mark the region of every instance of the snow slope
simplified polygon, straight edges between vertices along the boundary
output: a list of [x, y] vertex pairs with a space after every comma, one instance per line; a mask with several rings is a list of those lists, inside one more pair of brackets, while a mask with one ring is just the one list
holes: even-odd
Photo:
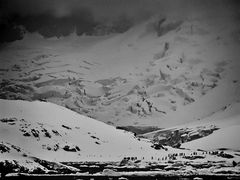
[[203, 125], [212, 124], [220, 128], [220, 129], [216, 131], [212, 134], [206, 137], [189, 142], [183, 144], [183, 147], [189, 148], [193, 148], [197, 149], [198, 148], [207, 150], [216, 149], [226, 148], [227, 149], [240, 150], [240, 144], [237, 139], [240, 135], [240, 104], [239, 102], [231, 105], [209, 117], [201, 121], [202, 126]]
[[[198, 149], [209, 151], [222, 149], [226, 149], [236, 151], [240, 151], [240, 144], [238, 138], [240, 135], [240, 105], [239, 100], [238, 102], [231, 104], [212, 114], [207, 117], [200, 120], [186, 123], [176, 126], [149, 133], [141, 135], [146, 138], [152, 139], [171, 138], [167, 141], [171, 141], [171, 139], [176, 137], [171, 136], [171, 132], [176, 132], [176, 131], [180, 132], [179, 139], [180, 144], [181, 142], [181, 148], [193, 149], [197, 150]], [[169, 136], [165, 136], [166, 132], [170, 132]]]
[[[9, 145], [13, 145], [18, 147], [22, 150], [19, 153], [25, 152], [29, 155], [43, 159], [55, 161], [64, 161], [105, 160], [120, 160], [126, 156], [139, 156], [148, 155], [149, 157], [157, 153], [151, 146], [151, 143], [146, 140], [137, 140], [133, 134], [115, 128], [106, 124], [78, 114], [60, 106], [51, 103], [39, 102], [14, 101], [4, 100], [0, 100], [0, 116], [1, 122], [0, 131], [1, 143]], [[7, 154], [1, 154], [1, 159], [6, 157]], [[9, 153], [10, 157], [15, 155]], [[66, 146], [70, 146], [67, 150]]]
[[[47, 102], [40, 102], [38, 101], [30, 102], [18, 100], [4, 100], [0, 99], [0, 161], [1, 173], [5, 174], [10, 172], [47, 173], [67, 173], [80, 171], [82, 167], [76, 168], [71, 166], [71, 162], [82, 163], [84, 162], [89, 163], [92, 161], [106, 163], [106, 166], [112, 167], [110, 162], [114, 161], [116, 167], [120, 168], [119, 163], [126, 157], [132, 157], [137, 158], [133, 161], [126, 161], [126, 166], [141, 168], [145, 168], [151, 166], [159, 165], [164, 167], [166, 173], [172, 174], [171, 168], [175, 168], [180, 172], [186, 173], [186, 167], [188, 173], [196, 172], [195, 167], [197, 164], [204, 173], [214, 173], [215, 170], [220, 170], [216, 164], [227, 167], [228, 173], [239, 173], [239, 167], [232, 168], [232, 160], [239, 162], [240, 158], [238, 153], [239, 149], [239, 145], [235, 139], [239, 137], [239, 115], [234, 119], [228, 118], [229, 122], [224, 120], [206, 121], [206, 123], [219, 125], [220, 129], [208, 136], [200, 139], [182, 144], [185, 149], [176, 149], [171, 147], [165, 146], [165, 148], [155, 149], [151, 146], [153, 145], [149, 140], [136, 137], [131, 133], [121, 130], [115, 128], [102, 122], [83, 116], [66, 108]], [[209, 151], [215, 150], [220, 147], [223, 148], [228, 148], [220, 154], [210, 154]], [[198, 124], [187, 124], [187, 128], [194, 128]], [[239, 105], [231, 110], [233, 112], [239, 111]], [[226, 138], [234, 138], [233, 142]], [[205, 169], [206, 165], [212, 168]], [[63, 162], [69, 163], [65, 166]], [[231, 156], [230, 159], [224, 156]], [[175, 127], [176, 129], [181, 127]]]

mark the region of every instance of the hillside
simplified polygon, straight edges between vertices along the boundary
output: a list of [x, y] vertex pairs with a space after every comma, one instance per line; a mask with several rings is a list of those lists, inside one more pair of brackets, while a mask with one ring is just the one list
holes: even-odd
[[[146, 139], [139, 138], [128, 132], [120, 130], [93, 119], [85, 117], [63, 107], [50, 103], [36, 101], [32, 102], [17, 100], [0, 100], [0, 173], [3, 175], [13, 172], [22, 173], [35, 173], [39, 174], [46, 173], [50, 174], [57, 173], [72, 173], [80, 175], [90, 175], [83, 173], [87, 170], [88, 173], [91, 169], [103, 175], [111, 176], [113, 172], [117, 177], [122, 174], [126, 174], [125, 170], [132, 171], [140, 171], [140, 176], [142, 170], [152, 173], [166, 174], [173, 175], [172, 169], [176, 173], [185, 175], [188, 174], [214, 174], [219, 173], [235, 175], [239, 174], [239, 167], [238, 163], [240, 159], [238, 152], [234, 147], [239, 148], [239, 146], [234, 146], [234, 142], [228, 144], [233, 148], [219, 150], [213, 145], [214, 152], [209, 149], [196, 150], [197, 146], [191, 145], [191, 149], [179, 149], [155, 144]], [[118, 173], [109, 169], [118, 169]], [[183, 146], [190, 148], [187, 143]], [[201, 143], [209, 143], [203, 140]], [[215, 136], [220, 137], [216, 132]], [[217, 143], [224, 148], [221, 143]], [[238, 131], [235, 135], [239, 135]], [[102, 166], [106, 170], [101, 169]], [[163, 171], [159, 171], [160, 167]], [[229, 136], [236, 138], [236, 136]], [[158, 170], [154, 172], [154, 169]]]
[[151, 143], [146, 140], [138, 140], [133, 134], [115, 128], [93, 119], [80, 115], [65, 108], [50, 103], [40, 102], [15, 101], [1, 100], [1, 141], [9, 145], [9, 146], [14, 145], [21, 149], [20, 154], [30, 152], [32, 157], [33, 156], [54, 161], [71, 161], [100, 160], [122, 160], [126, 152], [126, 156], [139, 156], [143, 155], [143, 152], [148, 152], [150, 157], [154, 153], [154, 149], [150, 147]]
[[[105, 161], [120, 161], [125, 157], [129, 156], [149, 159], [153, 156], [160, 156], [161, 151], [157, 151], [151, 147], [150, 141], [138, 139], [131, 133], [122, 130], [118, 130], [115, 128], [98, 121], [80, 115], [65, 108], [50, 103], [40, 102], [13, 101], [5, 100], [0, 100], [0, 153], [0, 162], [12, 162], [17, 168], [24, 167], [21, 171], [28, 168], [32, 172], [38, 167], [46, 171], [51, 167], [51, 162], [56, 165], [55, 169], [60, 169], [72, 171], [78, 171], [80, 170], [65, 166], [58, 162], [64, 162]], [[3, 169], [1, 169], [0, 173], [4, 173]]]
[[218, 111], [203, 119], [197, 121], [185, 123], [180, 125], [148, 133], [140, 135], [141, 136], [166, 145], [175, 146], [183, 148], [192, 149], [200, 149], [209, 151], [219, 149], [226, 149], [238, 151], [240, 147], [240, 144], [236, 142], [237, 137], [239, 137], [240, 123], [239, 111], [240, 105], [239, 101], [235, 103], [225, 107]]

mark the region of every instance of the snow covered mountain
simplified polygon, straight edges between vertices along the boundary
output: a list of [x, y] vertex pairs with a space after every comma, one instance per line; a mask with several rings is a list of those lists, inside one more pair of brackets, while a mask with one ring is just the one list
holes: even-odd
[[125, 33], [105, 36], [76, 36], [74, 33], [70, 36], [58, 39], [43, 39], [39, 34], [29, 34], [22, 40], [9, 44], [0, 52], [1, 60], [1, 73], [0, 98], [5, 99], [46, 100], [68, 108], [79, 113], [115, 126], [156, 126], [161, 128], [205, 118], [215, 112], [239, 99], [239, 75], [238, 71], [239, 65], [239, 21], [233, 17], [209, 17], [180, 19], [175, 17], [154, 17], [147, 21], [133, 27]]
[[[67, 37], [46, 39], [37, 33], [29, 33], [21, 40], [1, 46], [0, 54], [0, 168], [3, 162], [12, 162], [32, 171], [38, 167], [45, 171], [50, 170], [45, 166], [55, 162], [53, 166], [79, 171], [72, 167], [68, 167], [58, 162], [83, 161], [120, 161], [125, 157], [134, 157], [146, 161], [161, 161], [166, 162], [175, 158], [174, 153], [187, 155], [176, 159], [189, 163], [193, 154], [197, 152], [198, 163], [216, 159], [225, 162], [232, 168], [232, 160], [239, 161], [239, 151], [240, 145], [237, 140], [240, 134], [240, 76], [239, 72], [240, 26], [239, 20], [234, 17], [204, 17], [180, 19], [176, 17], [158, 17], [152, 18], [133, 27], [125, 33], [100, 36], [78, 36], [74, 33]], [[159, 130], [138, 136], [119, 129], [118, 125], [122, 129], [132, 127], [159, 128]], [[204, 154], [204, 152], [223, 151], [228, 153], [212, 154]], [[166, 150], [160, 145], [166, 145]], [[174, 168], [167, 164], [169, 169]]]

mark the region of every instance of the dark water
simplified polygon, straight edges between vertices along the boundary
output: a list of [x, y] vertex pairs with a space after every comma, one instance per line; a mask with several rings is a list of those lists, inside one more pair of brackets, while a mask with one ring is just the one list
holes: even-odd
[[[119, 180], [120, 177], [99, 176], [83, 176], [59, 175], [56, 175], [52, 176], [23, 176], [7, 177], [3, 179], [10, 180], [18, 180], [22, 179], [27, 180]], [[127, 178], [129, 180], [192, 180], [197, 176], [180, 177], [172, 177], [154, 176], [132, 176], [130, 177], [124, 177]], [[197, 177], [201, 177], [204, 180], [240, 180], [240, 177], [214, 176], [199, 176]]]

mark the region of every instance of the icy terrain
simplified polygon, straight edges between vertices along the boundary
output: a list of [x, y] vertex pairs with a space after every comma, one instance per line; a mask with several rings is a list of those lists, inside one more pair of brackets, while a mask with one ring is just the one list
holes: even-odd
[[[60, 39], [45, 39], [37, 34], [26, 34], [24, 39], [7, 45], [0, 53], [1, 59], [0, 78], [1, 76], [0, 97], [3, 99], [46, 100], [73, 110], [79, 113], [115, 126], [157, 126], [161, 128], [179, 124], [189, 121], [201, 119], [219, 110], [239, 98], [239, 75], [238, 71], [239, 65], [239, 24], [231, 19], [202, 18], [179, 20], [175, 18], [154, 18], [135, 26], [125, 33], [105, 36], [76, 36], [73, 32], [71, 36]], [[164, 22], [157, 28], [157, 23], [162, 20]]]
[[[63, 169], [67, 172], [76, 172], [80, 170], [66, 163], [72, 162], [95, 161], [102, 162], [111, 161], [120, 162], [129, 167], [145, 168], [149, 166], [163, 163], [161, 167], [166, 173], [181, 172], [209, 174], [239, 174], [240, 144], [238, 140], [240, 133], [240, 75], [239, 71], [240, 28], [239, 20], [232, 17], [204, 17], [180, 19], [175, 17], [162, 17], [156, 16], [133, 27], [125, 33], [100, 36], [78, 36], [74, 33], [70, 36], [58, 39], [54, 38], [46, 39], [36, 33], [27, 33], [23, 40], [16, 41], [1, 47], [0, 58], [0, 167], [12, 166], [15, 171], [28, 172], [41, 171], [46, 172], [58, 169]], [[160, 130], [136, 136], [132, 133], [118, 129], [124, 126], [160, 128]], [[133, 160], [123, 159], [132, 156]]]

